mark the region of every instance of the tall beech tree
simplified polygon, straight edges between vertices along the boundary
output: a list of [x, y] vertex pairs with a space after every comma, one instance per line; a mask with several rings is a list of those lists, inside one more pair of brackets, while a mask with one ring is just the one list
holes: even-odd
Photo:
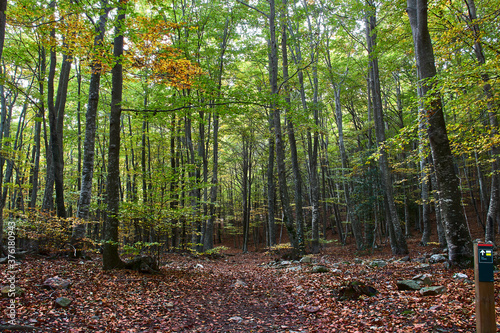
[[99, 18], [99, 21], [94, 23], [95, 25], [94, 49], [95, 57], [92, 61], [91, 66], [91, 75], [89, 87], [87, 109], [85, 120], [85, 131], [83, 163], [81, 179], [82, 179], [77, 211], [76, 217], [84, 220], [79, 222], [74, 226], [72, 237], [75, 243], [86, 236], [86, 223], [89, 217], [89, 212], [92, 194], [92, 189], [94, 169], [95, 149], [96, 122], [100, 91], [100, 83], [103, 65], [102, 64], [102, 59], [96, 56], [100, 53], [104, 40], [105, 28], [110, 9], [106, 0], [102, 0], [101, 5], [102, 13]]
[[472, 240], [463, 211], [459, 186], [459, 180], [455, 172], [442, 106], [441, 97], [435, 88], [436, 84], [433, 79], [436, 75], [436, 69], [433, 48], [428, 26], [428, 7], [427, 0], [407, 0], [407, 12], [409, 16], [415, 15], [417, 19], [410, 22], [416, 22], [416, 26], [412, 26], [412, 30], [416, 31], [415, 52], [419, 80], [421, 80], [422, 94], [424, 98], [424, 107], [428, 120], [427, 132], [430, 144], [439, 193], [440, 206], [443, 217], [446, 238], [448, 246], [449, 259], [452, 264], [461, 265], [470, 264], [472, 256]]
[[127, 0], [121, 2], [121, 6], [117, 8], [118, 13], [116, 17], [113, 46], [113, 55], [115, 63], [112, 69], [112, 82], [111, 105], [109, 120], [109, 136], [108, 159], [108, 175], [106, 181], [106, 198], [107, 212], [104, 227], [103, 269], [107, 270], [124, 267], [124, 262], [119, 258], [118, 247], [119, 208], [120, 198], [120, 144], [123, 84], [123, 63], [124, 41], [124, 31]]

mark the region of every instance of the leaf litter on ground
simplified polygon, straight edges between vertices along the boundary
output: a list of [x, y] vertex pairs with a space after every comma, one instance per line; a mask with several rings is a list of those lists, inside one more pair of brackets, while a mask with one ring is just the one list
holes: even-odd
[[[158, 276], [128, 271], [102, 271], [100, 259], [85, 262], [62, 259], [51, 260], [38, 257], [29, 257], [20, 264], [16, 284], [26, 291], [16, 299], [16, 324], [39, 328], [44, 332], [288, 332], [471, 332], [475, 330], [474, 283], [466, 279], [453, 277], [458, 273], [465, 274], [473, 280], [473, 270], [446, 269], [444, 264], [423, 265], [416, 261], [391, 260], [387, 254], [383, 259], [388, 262], [384, 267], [367, 264], [378, 255], [356, 258], [345, 253], [346, 248], [332, 247], [313, 257], [313, 263], [292, 263], [288, 266], [301, 266], [297, 270], [281, 269], [265, 263], [275, 259], [260, 253], [238, 254], [211, 260], [176, 254], [168, 254]], [[435, 296], [423, 296], [417, 291], [398, 290], [395, 281], [409, 279], [424, 272], [431, 275], [432, 285], [446, 286], [446, 292]], [[355, 299], [340, 300], [339, 290], [355, 280], [378, 291], [374, 296], [360, 295]], [[42, 287], [43, 280], [56, 276], [72, 281], [70, 289], [48, 290]], [[73, 301], [67, 308], [58, 307], [54, 301], [59, 297], [67, 297]], [[311, 269], [317, 262], [329, 269], [326, 273], [311, 273]], [[10, 300], [3, 298], [0, 306], [5, 309]], [[8, 325], [5, 315], [1, 320], [0, 325]], [[1, 271], [2, 281], [5, 281], [5, 272]]]

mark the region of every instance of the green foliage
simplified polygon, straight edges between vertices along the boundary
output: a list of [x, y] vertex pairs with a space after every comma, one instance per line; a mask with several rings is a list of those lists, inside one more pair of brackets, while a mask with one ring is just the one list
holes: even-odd
[[33, 242], [34, 245], [40, 253], [52, 253], [71, 249], [69, 245], [71, 234], [71, 229], [72, 223], [67, 219], [62, 219], [40, 211], [32, 211], [28, 214], [20, 217], [16, 219], [17, 235], [18, 239], [25, 239]]
[[138, 255], [145, 252], [151, 251], [152, 248], [161, 246], [163, 244], [156, 242], [144, 242], [140, 241], [133, 244], [124, 244], [121, 249], [125, 255]]

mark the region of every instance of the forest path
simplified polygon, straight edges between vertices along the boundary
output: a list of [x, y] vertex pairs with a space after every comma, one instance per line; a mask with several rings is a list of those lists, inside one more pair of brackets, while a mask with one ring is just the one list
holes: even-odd
[[[166, 276], [173, 278], [172, 283], [177, 284], [180, 292], [174, 303], [175, 312], [181, 313], [180, 317], [169, 318], [170, 327], [182, 326], [181, 330], [186, 330], [192, 332], [307, 332], [305, 326], [305, 318], [285, 286], [286, 282], [278, 272], [264, 268], [259, 265], [262, 255], [242, 254], [237, 257], [227, 257], [223, 259], [186, 263], [180, 267], [166, 270]], [[174, 278], [179, 271], [185, 278], [178, 279]], [[177, 260], [173, 266], [180, 265]]]
[[[201, 259], [183, 255], [169, 254], [165, 265], [161, 267], [162, 274], [152, 275], [124, 270], [102, 271], [102, 263], [99, 258], [92, 261], [73, 261], [65, 259], [28, 258], [20, 264], [16, 284], [25, 291], [17, 300], [15, 324], [39, 328], [43, 332], [63, 332], [67, 333], [84, 332], [140, 332], [144, 333], [175, 332], [308, 332], [303, 313], [296, 305], [293, 296], [287, 292], [286, 281], [276, 270], [259, 266], [262, 254], [240, 254], [212, 260]], [[69, 280], [73, 283], [68, 290], [47, 290], [42, 287], [44, 280], [56, 276]], [[72, 300], [70, 307], [62, 308], [54, 303], [58, 297], [66, 297]], [[0, 308], [5, 309], [9, 300], [0, 298]], [[7, 325], [9, 319], [2, 315], [0, 325]]]
[[[39, 328], [41, 332], [59, 332], [70, 333], [83, 332], [110, 333], [217, 332], [306, 333], [355, 332], [472, 332], [475, 326], [474, 285], [470, 280], [473, 276], [472, 270], [446, 269], [442, 263], [432, 265], [421, 263], [420, 259], [425, 258], [431, 249], [414, 247], [412, 256], [416, 260], [402, 261], [381, 252], [375, 256], [355, 257], [352, 248], [336, 246], [313, 258], [317, 264], [280, 263], [274, 265], [273, 258], [259, 253], [242, 254], [235, 252], [216, 259], [195, 258], [189, 255], [167, 254], [161, 266], [162, 274], [152, 275], [125, 270], [103, 271], [100, 258], [90, 261], [73, 261], [62, 258], [29, 257], [20, 263], [14, 284], [25, 292], [16, 299], [15, 324]], [[434, 296], [424, 296], [418, 291], [397, 290], [396, 281], [413, 278], [417, 274], [428, 274], [434, 286], [445, 286], [445, 292]], [[377, 296], [369, 297], [363, 296], [356, 300], [339, 300], [338, 291], [353, 281], [360, 281], [378, 290]], [[42, 285], [45, 280], [57, 276], [73, 282], [68, 290], [46, 290]], [[65, 309], [54, 304], [57, 297], [67, 297], [73, 302]], [[311, 273], [315, 265], [326, 264], [327, 273]], [[495, 296], [499, 301], [500, 277], [496, 273]], [[11, 303], [9, 298], [0, 298], [0, 309], [5, 309]], [[381, 257], [386, 261], [383, 265], [373, 265], [373, 261]], [[1, 315], [0, 325], [7, 325], [9, 318]], [[6, 273], [0, 269], [0, 280], [6, 281]], [[455, 278], [456, 273], [466, 274], [468, 278]]]

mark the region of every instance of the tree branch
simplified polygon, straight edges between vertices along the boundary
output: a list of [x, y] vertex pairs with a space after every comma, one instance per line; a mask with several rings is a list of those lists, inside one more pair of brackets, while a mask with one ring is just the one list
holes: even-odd
[[313, 63], [312, 59], [307, 65], [302, 68], [297, 69], [295, 73], [288, 77], [288, 79], [281, 83], [279, 87], [278, 88], [278, 93], [279, 93], [284, 84], [289, 81], [296, 75], [301, 71], [306, 69], [311, 66], [312, 62]]
[[247, 3], [244, 2], [239, 0], [235, 0], [238, 2], [241, 4], [242, 4], [258, 12], [263, 15], [267, 18], [269, 19], [269, 14], [267, 14], [260, 10], [255, 7], [252, 6]]
[[201, 105], [189, 105], [181, 106], [176, 108], [168, 109], [140, 109], [122, 108], [121, 111], [138, 112], [164, 113], [179, 111], [185, 109], [192, 109], [205, 107], [210, 106], [221, 106], [234, 104], [249, 105], [254, 105], [266, 108], [270, 106], [254, 102], [232, 101], [233, 102], [213, 103], [209, 103]]

